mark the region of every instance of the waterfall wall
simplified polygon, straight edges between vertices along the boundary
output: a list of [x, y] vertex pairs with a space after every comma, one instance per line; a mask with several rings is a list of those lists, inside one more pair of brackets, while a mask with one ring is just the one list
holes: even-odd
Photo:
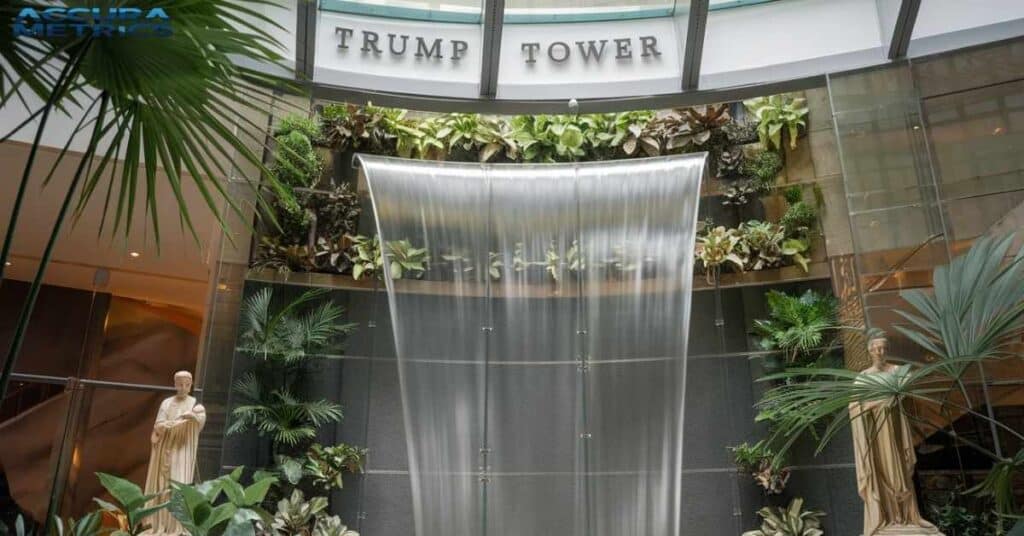
[[628, 161], [540, 165], [487, 165], [429, 162], [362, 156], [387, 267], [409, 253], [398, 241], [429, 250], [432, 259], [418, 279], [385, 269], [398, 358], [417, 536], [675, 536], [681, 533], [679, 516], [686, 353], [697, 207], [705, 154]]

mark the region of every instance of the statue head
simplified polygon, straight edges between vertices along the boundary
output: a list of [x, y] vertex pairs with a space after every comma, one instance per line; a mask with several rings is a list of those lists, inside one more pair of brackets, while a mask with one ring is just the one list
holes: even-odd
[[888, 342], [885, 332], [877, 328], [873, 328], [867, 332], [867, 349], [872, 361], [872, 365], [879, 366], [886, 364], [886, 354]]
[[174, 378], [174, 383], [176, 391], [179, 396], [184, 396], [188, 395], [191, 389], [193, 381], [192, 373], [183, 370], [175, 373]]

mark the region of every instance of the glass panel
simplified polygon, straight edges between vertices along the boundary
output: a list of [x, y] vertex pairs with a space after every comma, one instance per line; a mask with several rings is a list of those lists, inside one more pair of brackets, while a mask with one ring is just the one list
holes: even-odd
[[426, 21], [469, 23], [479, 23], [481, 19], [482, 6], [480, 0], [324, 0], [320, 0], [320, 9], [324, 10], [381, 17]]
[[[76, 391], [65, 390], [63, 385], [58, 385], [18, 381], [16, 377], [10, 383], [8, 392], [0, 410], [0, 436], [5, 439], [0, 450], [0, 504], [6, 505], [0, 512], [0, 522], [11, 528], [18, 515], [22, 515], [28, 525], [44, 523], [55, 479], [60, 473], [59, 464], [65, 467], [71, 462], [69, 451], [61, 452], [69, 420], [69, 410], [76, 407], [78, 398]], [[63, 480], [56, 482], [59, 490]]]
[[109, 473], [133, 482], [141, 487], [145, 487], [150, 458], [153, 427], [162, 400], [175, 395], [172, 388], [165, 391], [145, 391], [85, 386], [82, 393], [81, 408], [74, 425], [74, 434], [70, 438], [71, 460], [61, 506], [61, 516], [78, 518], [96, 508], [93, 497], [110, 499], [96, 476], [97, 472]]
[[677, 0], [507, 0], [505, 7], [505, 23], [572, 22], [630, 19], [673, 16]]

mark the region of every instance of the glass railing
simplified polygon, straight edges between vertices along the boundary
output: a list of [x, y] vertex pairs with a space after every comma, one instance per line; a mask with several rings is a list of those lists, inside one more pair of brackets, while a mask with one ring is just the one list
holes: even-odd
[[[688, 10], [689, 2], [673, 0], [509, 0], [505, 5], [504, 22], [510, 24], [612, 21], [675, 16], [677, 7]], [[321, 0], [320, 5], [321, 10], [378, 17], [423, 21], [479, 24], [482, 19], [482, 3], [478, 0]], [[769, 2], [778, 0], [710, 0], [710, 10], [728, 9]]]

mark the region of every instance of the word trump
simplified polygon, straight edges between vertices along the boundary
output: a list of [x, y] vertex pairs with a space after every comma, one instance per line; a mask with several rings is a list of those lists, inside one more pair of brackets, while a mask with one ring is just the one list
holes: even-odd
[[163, 8], [151, 8], [121, 7], [116, 8], [60, 7], [34, 8], [26, 7], [20, 10], [11, 25], [14, 36], [43, 37], [116, 37], [138, 36], [143, 37], [167, 37], [173, 34], [170, 17]]
[[371, 53], [378, 56], [386, 52], [394, 56], [403, 56], [409, 53], [418, 58], [439, 60], [445, 58], [455, 61], [461, 60], [467, 53], [469, 46], [466, 41], [458, 40], [447, 40], [440, 38], [431, 39], [422, 37], [402, 34], [388, 33], [384, 36], [375, 31], [361, 30], [356, 38], [356, 32], [353, 28], [335, 27], [335, 35], [339, 37], [338, 49], [348, 50], [352, 46], [358, 46], [360, 51], [364, 53]]

